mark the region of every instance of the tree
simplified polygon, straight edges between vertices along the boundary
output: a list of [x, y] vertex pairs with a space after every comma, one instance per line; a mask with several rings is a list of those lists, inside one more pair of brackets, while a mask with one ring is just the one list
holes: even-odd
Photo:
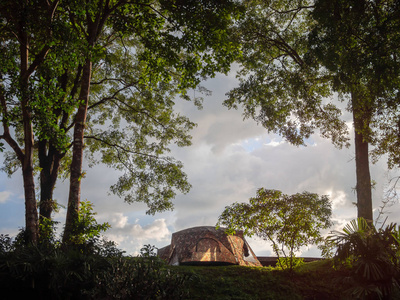
[[[242, 67], [238, 74], [240, 81], [239, 87], [231, 90], [225, 103], [230, 108], [236, 108], [238, 104], [245, 107], [245, 117], [252, 117], [269, 131], [279, 133], [293, 145], [304, 145], [306, 141], [317, 128], [323, 137], [330, 138], [336, 147], [349, 146], [348, 129], [345, 122], [341, 117], [342, 102], [348, 101], [347, 110], [352, 113], [355, 136], [357, 199], [358, 216], [372, 222], [372, 207], [371, 184], [369, 165], [369, 145], [374, 146], [375, 159], [385, 153], [389, 153], [389, 166], [399, 159], [395, 147], [398, 143], [398, 88], [399, 78], [398, 45], [399, 35], [397, 30], [400, 18], [397, 1], [275, 1], [246, 1], [247, 9], [245, 18], [236, 25], [236, 38], [242, 43], [243, 55], [239, 61]], [[338, 95], [340, 101], [335, 103]]]
[[[179, 90], [184, 96], [186, 88], [196, 88], [201, 77], [214, 75], [217, 70], [227, 70], [230, 60], [234, 57], [235, 49], [228, 41], [224, 30], [231, 21], [231, 15], [235, 6], [231, 1], [215, 1], [203, 3], [196, 1], [177, 2], [173, 4], [168, 1], [133, 3], [126, 1], [100, 1], [96, 3], [84, 3], [71, 1], [69, 9], [72, 23], [83, 31], [82, 39], [90, 51], [86, 53], [80, 85], [79, 106], [75, 116], [70, 181], [70, 187], [66, 225], [64, 233], [64, 241], [68, 241], [72, 226], [79, 210], [80, 196], [80, 184], [82, 176], [83, 144], [86, 121], [89, 104], [89, 90], [91, 82], [93, 64], [101, 62], [102, 54], [108, 47], [103, 43], [115, 37], [134, 36], [137, 47], [128, 50], [138, 53], [139, 62], [145, 67], [139, 77], [138, 85], [143, 85], [145, 90], [151, 90], [153, 82], [160, 84], [171, 82], [173, 73], [177, 80]], [[148, 195], [154, 191], [162, 198], [157, 200], [156, 205], [150, 208], [150, 212], [171, 208], [169, 201], [174, 195], [170, 188], [160, 190], [151, 185], [151, 179], [147, 174], [135, 181], [139, 183], [139, 188], [146, 188], [137, 191], [139, 196]], [[157, 171], [154, 180], [168, 183], [172, 182], [187, 191], [187, 185], [182, 187], [182, 176], [178, 166], [167, 164], [162, 167], [159, 163], [152, 169]], [[132, 180], [132, 176], [128, 176], [121, 189], [126, 189], [132, 186], [127, 180]], [[154, 160], [146, 160], [151, 170]], [[143, 169], [140, 165], [145, 161], [141, 158], [136, 165]], [[155, 158], [164, 151], [156, 152]], [[134, 142], [141, 144], [140, 139]], [[147, 189], [149, 183], [152, 190]], [[221, 58], [221, 54], [227, 55]], [[144, 185], [139, 181], [145, 181]]]
[[[236, 4], [232, 1], [180, 1], [172, 3], [168, 1], [122, 1], [57, 1], [53, 3], [58, 27], [62, 27], [61, 36], [47, 35], [43, 38], [34, 31], [29, 32], [30, 39], [41, 45], [48, 46], [48, 51], [37, 66], [30, 83], [32, 95], [28, 100], [27, 110], [32, 113], [32, 119], [28, 122], [35, 132], [31, 137], [33, 156], [37, 148], [41, 187], [40, 215], [44, 218], [51, 218], [54, 186], [61, 166], [70, 164], [70, 192], [65, 237], [66, 241], [78, 214], [80, 199], [80, 182], [83, 177], [82, 168], [84, 139], [88, 140], [88, 151], [99, 151], [101, 155], [92, 161], [105, 163], [126, 172], [111, 190], [129, 202], [142, 201], [148, 204], [150, 213], [172, 208], [171, 200], [177, 191], [187, 192], [190, 187], [181, 163], [165, 155], [171, 142], [183, 147], [191, 144], [188, 131], [195, 125], [186, 118], [175, 114], [173, 109], [175, 97], [180, 94], [184, 99], [190, 100], [187, 94], [188, 89], [196, 88], [203, 77], [214, 76], [217, 71], [226, 72], [237, 53], [237, 46], [228, 39], [227, 28], [236, 16]], [[10, 81], [1, 92], [6, 96], [3, 107], [3, 125], [9, 127], [7, 109], [13, 106], [20, 92], [14, 81]], [[2, 33], [2, 48], [19, 44], [20, 40], [16, 39], [9, 22], [4, 18], [1, 23], [7, 34]], [[36, 12], [34, 2], [27, 1], [39, 28], [54, 28], [53, 24]], [[14, 110], [12, 124], [16, 136], [25, 137], [19, 126], [20, 111]], [[3, 62], [8, 63], [18, 61], [14, 52]], [[18, 67], [5, 69], [6, 76], [18, 71]], [[16, 166], [15, 162], [8, 156], [9, 167]], [[5, 5], [1, 11], [5, 17], [9, 8]], [[33, 182], [33, 170], [28, 178]], [[20, 22], [19, 15], [13, 21]], [[65, 42], [64, 48], [57, 47]], [[36, 208], [30, 212], [36, 215]], [[34, 196], [34, 185], [31, 189]]]
[[[1, 119], [3, 127], [3, 133], [0, 137], [11, 147], [22, 168], [25, 200], [25, 216], [27, 240], [36, 244], [38, 237], [38, 221], [34, 179], [34, 136], [32, 102], [32, 89], [31, 78], [46, 58], [51, 48], [52, 28], [57, 15], [58, 1], [43, 1], [37, 4], [30, 1], [2, 1], [0, 8], [1, 47], [0, 80]], [[15, 132], [10, 128], [17, 128]]]
[[[358, 217], [363, 217], [371, 224], [373, 219], [372, 212], [371, 183], [369, 167], [369, 145], [375, 146], [380, 154], [389, 153], [389, 161], [394, 161], [398, 151], [391, 150], [385, 146], [389, 134], [387, 126], [394, 127], [398, 134], [398, 90], [400, 75], [399, 71], [398, 50], [400, 15], [398, 11], [399, 5], [398, 1], [336, 1], [329, 3], [325, 1], [317, 1], [312, 16], [317, 22], [310, 35], [311, 54], [314, 54], [319, 63], [330, 71], [334, 91], [339, 92], [349, 103], [349, 109], [352, 113], [355, 136], [355, 142], [357, 182], [357, 195]], [[400, 141], [397, 136], [395, 144]]]
[[325, 229], [331, 226], [330, 218], [331, 216], [331, 205], [328, 197], [306, 192], [290, 195], [286, 195], [279, 191], [260, 188], [257, 192], [256, 197], [250, 198], [249, 203], [236, 203], [226, 207], [224, 211], [220, 216], [218, 221], [218, 225], [227, 226], [227, 233], [233, 233], [237, 230], [243, 230], [245, 235], [251, 236], [255, 235], [270, 242], [278, 259], [283, 256], [289, 259], [289, 268], [293, 269], [293, 260], [296, 252], [303, 246], [311, 244], [317, 244], [323, 241], [320, 232], [321, 229]]

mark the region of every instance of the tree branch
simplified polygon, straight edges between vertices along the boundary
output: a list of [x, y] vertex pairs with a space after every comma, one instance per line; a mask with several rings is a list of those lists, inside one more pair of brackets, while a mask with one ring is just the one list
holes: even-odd
[[121, 92], [125, 90], [130, 88], [131, 87], [135, 86], [138, 82], [134, 82], [127, 85], [114, 92], [111, 96], [104, 98], [97, 102], [93, 104], [88, 107], [88, 110], [93, 109], [93, 108], [106, 102], [113, 99], [116, 99], [116, 96]]
[[0, 139], [4, 139], [14, 151], [16, 154], [21, 163], [24, 161], [24, 154], [22, 150], [19, 146], [17, 142], [11, 137], [8, 124], [8, 113], [7, 106], [4, 94], [3, 88], [0, 85], [0, 102], [2, 109], [3, 119], [2, 117], [3, 129], [4, 130], [3, 135], [0, 135]]
[[144, 156], [155, 159], [160, 160], [166, 160], [166, 158], [161, 157], [154, 155], [133, 151], [115, 143], [111, 143], [107, 141], [96, 136], [92, 136], [94, 135], [90, 136], [84, 136], [84, 138], [88, 139], [92, 139], [100, 142], [110, 147], [117, 149], [118, 153], [119, 153], [118, 149], [123, 151], [124, 152], [136, 155]]

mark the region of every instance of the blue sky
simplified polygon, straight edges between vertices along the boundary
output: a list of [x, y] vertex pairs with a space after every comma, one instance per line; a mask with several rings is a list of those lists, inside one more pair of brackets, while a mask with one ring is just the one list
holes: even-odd
[[[219, 76], [203, 84], [212, 91], [212, 95], [205, 98], [203, 110], [199, 110], [191, 103], [177, 101], [177, 110], [199, 125], [192, 131], [193, 145], [185, 148], [172, 147], [172, 155], [183, 162], [193, 188], [187, 195], [178, 195], [174, 201], [175, 210], [150, 216], [145, 214], [146, 208], [143, 204], [127, 204], [117, 197], [109, 194], [109, 187], [117, 180], [118, 172], [100, 165], [96, 166], [91, 169], [85, 166], [86, 176], [82, 183], [82, 198], [93, 202], [99, 222], [109, 222], [113, 227], [105, 234], [129, 254], [136, 254], [144, 244], [151, 244], [160, 248], [169, 244], [172, 232], [195, 226], [213, 226], [226, 206], [236, 202], [246, 202], [261, 187], [280, 190], [287, 194], [306, 191], [330, 195], [333, 205], [333, 218], [335, 225], [332, 229], [340, 229], [350, 220], [356, 217], [356, 210], [352, 202], [356, 202], [356, 196], [353, 190], [355, 183], [355, 166], [353, 145], [348, 149], [338, 150], [327, 140], [315, 135], [309, 140], [307, 147], [296, 147], [288, 144], [277, 135], [271, 134], [251, 120], [243, 120], [242, 111], [230, 110], [221, 105], [226, 93], [237, 84], [233, 76]], [[0, 232], [15, 235], [24, 224], [24, 211], [22, 181], [19, 172], [10, 179], [2, 172], [0, 178]], [[372, 177], [377, 183], [373, 192], [375, 208], [380, 205], [385, 186], [394, 172], [388, 173], [384, 159], [371, 167]], [[272, 255], [270, 243], [255, 239], [248, 239], [256, 255]], [[68, 182], [58, 182], [55, 194], [57, 200], [65, 206], [67, 198]], [[396, 204], [390, 208], [389, 222], [400, 219], [400, 205]], [[320, 253], [313, 247], [302, 249], [302, 256], [316, 256]], [[61, 209], [54, 217], [62, 223], [65, 218], [65, 209]]]

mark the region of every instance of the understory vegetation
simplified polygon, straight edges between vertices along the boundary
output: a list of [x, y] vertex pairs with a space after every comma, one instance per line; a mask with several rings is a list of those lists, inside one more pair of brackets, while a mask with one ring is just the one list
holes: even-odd
[[0, 280], [2, 287], [2, 295], [10, 295], [1, 299], [22, 299], [26, 297], [30, 299], [194, 299], [278, 299], [327, 299], [400, 299], [399, 289], [394, 289], [390, 296], [380, 298], [378, 294], [371, 294], [365, 298], [352, 296], [360, 287], [349, 279], [352, 275], [351, 270], [334, 270], [332, 260], [324, 260], [303, 264], [292, 272], [266, 267], [220, 266], [167, 266], [156, 257], [146, 257], [102, 256], [98, 254], [84, 254], [77, 252], [69, 252], [55, 251], [47, 254], [36, 248], [17, 251], [6, 255], [2, 252]]
[[6, 236], [2, 236], [2, 251], [0, 255], [0, 280], [2, 287], [2, 299], [129, 299], [186, 299], [187, 292], [184, 284], [189, 276], [172, 271], [164, 267], [164, 263], [157, 258], [143, 255], [136, 257], [126, 257], [110, 243], [101, 243], [92, 248], [91, 252], [76, 249], [64, 250], [60, 248], [52, 249], [47, 249], [36, 246], [29, 246], [12, 249], [12, 251], [4, 251], [7, 246], [13, 247]]
[[[337, 243], [337, 250], [333, 258], [307, 263], [302, 263], [291, 269], [276, 267], [214, 266], [169, 266], [155, 254], [155, 247], [148, 245], [143, 247], [138, 257], [125, 256], [123, 251], [119, 250], [114, 243], [100, 238], [99, 232], [83, 240], [79, 246], [65, 248], [55, 239], [51, 242], [33, 246], [24, 244], [22, 232], [15, 240], [6, 235], [0, 235], [0, 280], [3, 299], [21, 299], [26, 297], [30, 299], [225, 299], [366, 299], [400, 299], [399, 283], [400, 279], [399, 256], [399, 244], [400, 240], [399, 227], [393, 224], [380, 229], [371, 228], [364, 219], [358, 219], [347, 225], [342, 232], [337, 232], [328, 240], [332, 243]], [[98, 227], [92, 222], [91, 230]]]

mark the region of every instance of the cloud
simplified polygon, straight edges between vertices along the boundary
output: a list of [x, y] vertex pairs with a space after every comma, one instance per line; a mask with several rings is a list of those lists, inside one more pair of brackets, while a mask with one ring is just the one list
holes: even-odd
[[12, 194], [11, 192], [7, 191], [4, 191], [0, 192], [0, 204], [5, 203], [7, 202]]
[[[172, 233], [168, 228], [167, 223], [165, 219], [154, 219], [151, 223], [144, 225], [140, 224], [138, 218], [133, 222], [129, 222], [129, 217], [121, 213], [114, 213], [107, 218], [111, 226], [111, 228], [103, 235], [107, 238], [117, 243], [122, 249], [127, 250], [128, 254], [137, 255], [142, 247], [147, 244], [153, 245], [156, 244], [169, 244]], [[104, 216], [100, 216], [99, 220], [105, 220]]]
[[128, 217], [123, 215], [123, 213], [114, 213], [112, 217], [111, 218], [110, 223], [111, 223], [113, 228], [123, 228], [127, 225], [128, 219]]

